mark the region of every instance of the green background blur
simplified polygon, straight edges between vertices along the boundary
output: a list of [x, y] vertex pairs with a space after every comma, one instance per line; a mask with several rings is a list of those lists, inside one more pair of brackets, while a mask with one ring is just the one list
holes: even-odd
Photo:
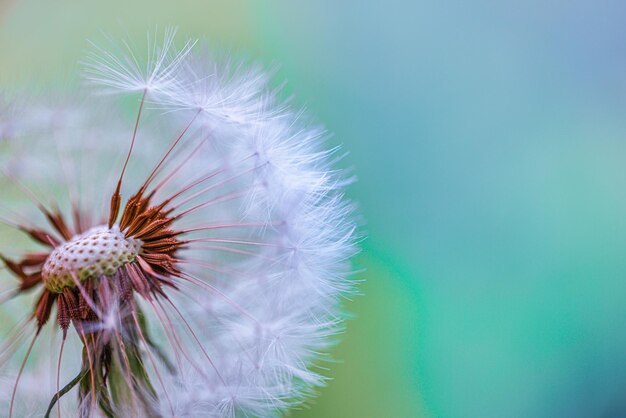
[[177, 25], [183, 35], [207, 37], [214, 46], [281, 67], [277, 78], [289, 80], [287, 91], [323, 121], [350, 154], [346, 161], [360, 178], [349, 194], [360, 202], [368, 236], [358, 263], [367, 270], [361, 296], [348, 305], [356, 317], [334, 355], [342, 361], [332, 366], [332, 380], [307, 410], [293, 412], [294, 418], [409, 417], [626, 417], [626, 23], [626, 4], [622, 1], [368, 1], [120, 1], [20, 1], [10, 4], [0, 0], [0, 87], [61, 85], [75, 76], [78, 60], [88, 48], [86, 38], [101, 38], [100, 31], [142, 39], [154, 26]]

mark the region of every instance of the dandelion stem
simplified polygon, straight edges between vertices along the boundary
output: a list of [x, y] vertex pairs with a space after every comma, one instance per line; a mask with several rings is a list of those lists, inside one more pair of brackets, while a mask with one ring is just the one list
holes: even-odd
[[89, 373], [89, 369], [84, 369], [71, 381], [63, 388], [56, 394], [54, 395], [44, 416], [44, 418], [49, 418], [51, 413], [54, 408], [56, 404], [60, 399], [62, 397], [70, 391]]

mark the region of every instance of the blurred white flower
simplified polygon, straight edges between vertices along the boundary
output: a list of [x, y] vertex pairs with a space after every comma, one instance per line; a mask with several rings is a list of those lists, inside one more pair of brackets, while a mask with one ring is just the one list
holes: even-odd
[[197, 417], [276, 416], [301, 403], [325, 382], [315, 365], [324, 358], [345, 321], [340, 299], [354, 290], [350, 258], [356, 253], [353, 205], [342, 196], [350, 180], [332, 166], [339, 157], [336, 149], [324, 149], [325, 131], [279, 100], [261, 67], [218, 63], [192, 40], [175, 50], [173, 30], [168, 30], [159, 46], [150, 38], [147, 56], [143, 60], [128, 45], [112, 50], [99, 47], [87, 60], [86, 79], [110, 91], [139, 96], [138, 111], [131, 123], [114, 111], [115, 100], [71, 97], [56, 99], [14, 101], [0, 108], [0, 161], [5, 199], [0, 205], [3, 258], [7, 271], [19, 280], [2, 279], [0, 314], [0, 401], [10, 417], [53, 415], [68, 416], [156, 416]]

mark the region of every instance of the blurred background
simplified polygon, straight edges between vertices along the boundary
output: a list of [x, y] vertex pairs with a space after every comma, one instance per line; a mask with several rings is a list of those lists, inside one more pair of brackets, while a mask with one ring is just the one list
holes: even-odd
[[348, 304], [355, 317], [334, 356], [339, 360], [329, 373], [334, 379], [306, 409], [292, 413], [295, 418], [408, 417], [626, 417], [626, 3], [621, 1], [533, 0], [522, 2], [429, 0], [370, 2], [321, 0], [308, 2], [278, 1], [68, 1], [0, 0], [0, 88], [58, 86], [75, 80], [79, 59], [89, 47], [85, 39], [101, 37], [101, 32], [141, 39], [156, 26], [177, 25], [182, 35], [207, 37], [212, 45], [280, 68], [277, 79], [288, 79], [286, 94], [292, 94], [326, 125], [350, 155], [345, 162], [360, 178], [349, 194], [360, 203], [368, 237], [357, 265], [365, 268], [362, 295]]

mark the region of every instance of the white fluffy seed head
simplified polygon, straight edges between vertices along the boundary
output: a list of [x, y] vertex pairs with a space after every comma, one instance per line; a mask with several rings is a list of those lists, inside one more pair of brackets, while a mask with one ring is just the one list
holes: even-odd
[[[90, 61], [87, 78], [111, 91], [146, 91], [146, 104], [121, 194], [131, 196], [177, 137], [189, 127], [154, 182], [162, 185], [155, 197], [162, 198], [184, 191], [174, 203], [180, 211], [191, 210], [175, 222], [176, 228], [192, 231], [182, 238], [189, 241], [179, 258], [185, 279], [176, 283], [178, 291], [168, 293], [168, 302], [155, 311], [147, 303], [144, 310], [156, 341], [170, 358], [181, 360], [173, 374], [161, 373], [165, 385], [155, 385], [163, 416], [172, 416], [170, 399], [177, 417], [275, 417], [300, 404], [326, 381], [317, 367], [345, 325], [341, 299], [354, 290], [350, 258], [356, 253], [353, 205], [344, 198], [345, 180], [343, 171], [334, 169], [337, 153], [325, 147], [326, 130], [309, 122], [302, 112], [289, 110], [269, 87], [267, 74], [257, 68], [217, 64], [210, 53], [189, 52], [189, 42], [179, 52], [173, 51], [169, 32], [162, 47], [151, 53], [147, 64], [136, 60], [142, 53], [131, 53], [126, 57], [100, 50]], [[9, 142], [18, 152], [9, 158], [0, 151], [0, 165], [17, 170], [26, 184], [72, 198], [94, 219], [101, 219], [110, 207], [101, 190], [113, 190], [133, 132], [131, 125], [119, 135], [109, 134], [117, 118], [90, 105], [76, 105], [85, 116], [80, 126], [57, 124], [53, 137], [42, 130]], [[57, 272], [56, 289], [71, 283], [63, 273], [97, 266], [93, 260], [79, 266], [79, 260]], [[116, 319], [105, 314], [93, 327], [113, 327]], [[59, 155], [56, 175], [50, 173], [49, 155]], [[11, 120], [11, 132], [27, 132], [17, 120]], [[132, 246], [125, 256], [136, 256], [140, 246]], [[109, 239], [122, 237], [103, 228]], [[69, 252], [69, 247], [59, 247], [56, 255]], [[115, 267], [110, 257], [105, 266]], [[67, 194], [66, 185], [75, 192]]]
[[43, 282], [47, 289], [56, 293], [62, 292], [65, 287], [76, 288], [76, 281], [82, 281], [103, 275], [112, 276], [122, 266], [135, 260], [141, 248], [141, 241], [131, 238], [125, 238], [116, 225], [110, 229], [106, 226], [95, 227], [63, 244], [53, 250], [43, 266]]

